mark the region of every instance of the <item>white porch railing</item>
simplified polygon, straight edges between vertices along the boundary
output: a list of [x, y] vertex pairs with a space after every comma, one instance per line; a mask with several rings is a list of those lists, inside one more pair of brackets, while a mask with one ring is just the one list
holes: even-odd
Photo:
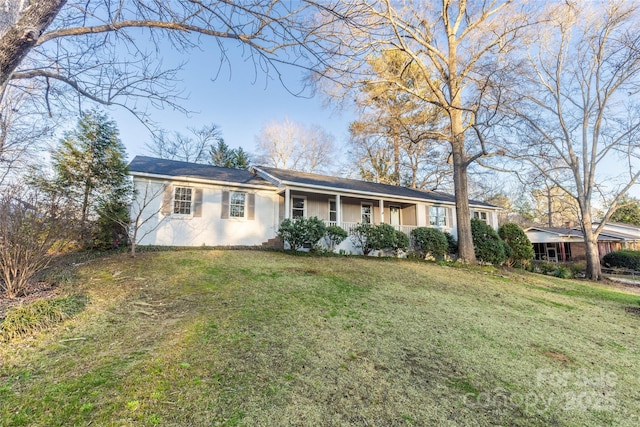
[[[342, 228], [348, 233], [351, 234], [353, 230], [359, 223], [355, 222], [345, 222], [339, 223], [335, 221], [326, 221], [325, 219], [324, 223], [328, 226], [334, 225], [338, 225]], [[416, 226], [402, 225], [392, 225], [395, 229], [400, 231], [410, 237], [411, 235], [411, 231], [419, 227]]]

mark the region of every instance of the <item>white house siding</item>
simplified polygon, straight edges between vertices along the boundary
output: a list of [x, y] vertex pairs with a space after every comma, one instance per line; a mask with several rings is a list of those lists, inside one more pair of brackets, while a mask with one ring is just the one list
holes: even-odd
[[[134, 178], [134, 182], [139, 194], [143, 194], [147, 185], [155, 189], [160, 189], [166, 184], [202, 189], [202, 209], [200, 217], [159, 213], [162, 206], [162, 196], [158, 197], [149, 204], [143, 217], [147, 217], [155, 213], [155, 222], [142, 226], [138, 233], [140, 245], [205, 246], [259, 245], [276, 235], [278, 214], [278, 199], [275, 191], [236, 187], [227, 187], [185, 182], [167, 182], [152, 181], [148, 185], [146, 180]], [[221, 218], [223, 191], [239, 191], [255, 194], [255, 212], [254, 219], [242, 218]], [[163, 223], [156, 228], [159, 220]]]

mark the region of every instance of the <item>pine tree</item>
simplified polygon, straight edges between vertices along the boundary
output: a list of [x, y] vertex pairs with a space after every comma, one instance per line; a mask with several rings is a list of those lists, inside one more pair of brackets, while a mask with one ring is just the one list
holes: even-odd
[[[119, 138], [116, 124], [103, 113], [93, 110], [82, 114], [75, 129], [67, 134], [60, 142], [58, 148], [52, 152], [52, 164], [55, 175], [53, 186], [57, 192], [65, 194], [76, 208], [80, 242], [85, 246], [99, 245], [103, 246], [109, 243], [104, 241], [109, 233], [104, 231], [112, 228], [112, 234], [116, 232], [116, 223], [126, 223], [126, 201], [131, 190], [127, 174], [126, 156], [125, 149]], [[93, 242], [97, 236], [99, 241]]]

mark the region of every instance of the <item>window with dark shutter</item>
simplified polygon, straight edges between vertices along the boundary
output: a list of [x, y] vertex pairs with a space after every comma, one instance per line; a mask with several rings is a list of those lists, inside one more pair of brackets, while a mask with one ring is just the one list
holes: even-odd
[[202, 215], [203, 197], [203, 190], [200, 188], [195, 188], [193, 194], [193, 216], [196, 217], [201, 217]]
[[255, 218], [255, 194], [253, 193], [249, 193], [248, 196], [247, 215], [247, 219], [252, 220], [256, 219]]
[[224, 219], [228, 219], [229, 217], [229, 204], [230, 196], [228, 191], [224, 191], [222, 192], [221, 211], [221, 218]]

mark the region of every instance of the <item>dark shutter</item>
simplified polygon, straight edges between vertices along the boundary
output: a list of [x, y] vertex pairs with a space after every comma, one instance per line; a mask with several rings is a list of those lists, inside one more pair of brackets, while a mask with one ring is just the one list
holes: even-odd
[[200, 188], [196, 188], [192, 191], [194, 192], [193, 198], [194, 196], [193, 209], [193, 216], [196, 217], [201, 217], [202, 215], [202, 206], [203, 202], [202, 200], [203, 196], [202, 192], [204, 191]]
[[255, 193], [249, 193], [250, 194], [247, 194], [248, 198], [247, 207], [247, 216], [248, 220], [254, 220], [255, 218]]
[[229, 206], [230, 202], [229, 199], [230, 199], [228, 191], [223, 191], [222, 193], [221, 214], [221, 218], [224, 219], [228, 219], [229, 217]]
[[169, 184], [165, 188], [163, 194], [162, 204], [161, 209], [161, 213], [164, 215], [168, 215], [172, 214], [173, 210], [172, 204], [173, 198], [173, 186]]

